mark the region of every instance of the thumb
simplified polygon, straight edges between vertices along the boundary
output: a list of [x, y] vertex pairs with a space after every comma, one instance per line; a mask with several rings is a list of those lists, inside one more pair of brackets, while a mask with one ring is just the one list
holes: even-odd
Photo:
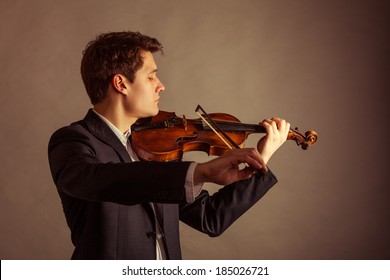
[[237, 180], [240, 180], [249, 179], [256, 171], [257, 170], [251, 167], [248, 166], [238, 171], [237, 176], [238, 176]]

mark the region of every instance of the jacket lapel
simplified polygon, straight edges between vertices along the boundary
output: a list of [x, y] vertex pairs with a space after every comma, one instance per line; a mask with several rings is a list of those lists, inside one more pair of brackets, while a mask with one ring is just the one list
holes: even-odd
[[[129, 155], [127, 150], [122, 143], [115, 134], [105, 122], [95, 113], [90, 109], [84, 119], [84, 121], [89, 131], [96, 137], [100, 140], [109, 145], [115, 150], [121, 159], [122, 162], [130, 162], [132, 161]], [[142, 203], [150, 218], [154, 221], [155, 216], [152, 208], [148, 202]]]
[[115, 134], [110, 128], [99, 116], [94, 113], [92, 109], [90, 109], [84, 119], [85, 124], [91, 133], [96, 137], [105, 143], [111, 146], [117, 153], [121, 159], [122, 162], [132, 162], [125, 146], [121, 142]]

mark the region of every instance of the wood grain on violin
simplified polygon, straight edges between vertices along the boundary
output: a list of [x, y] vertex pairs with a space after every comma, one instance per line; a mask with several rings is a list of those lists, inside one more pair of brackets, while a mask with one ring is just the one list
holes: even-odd
[[[170, 161], [182, 159], [184, 152], [193, 151], [202, 151], [212, 155], [219, 156], [226, 152], [230, 149], [224, 141], [201, 119], [188, 119], [184, 116], [180, 119], [175, 113], [171, 112], [160, 111], [157, 116], [141, 119], [132, 126], [132, 145], [138, 156], [144, 160], [163, 161]], [[259, 125], [242, 123], [234, 116], [224, 113], [212, 113], [208, 115], [227, 136], [234, 142], [236, 147], [242, 147], [248, 136], [253, 133], [266, 133], [265, 128]], [[317, 141], [318, 137], [316, 132], [311, 130], [306, 132], [305, 136], [296, 129], [290, 129], [287, 140], [293, 140], [305, 150]]]

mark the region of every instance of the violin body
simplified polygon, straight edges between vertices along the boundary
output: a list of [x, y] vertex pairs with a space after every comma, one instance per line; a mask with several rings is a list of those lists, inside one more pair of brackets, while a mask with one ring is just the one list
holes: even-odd
[[[181, 119], [173, 112], [160, 111], [156, 116], [138, 120], [132, 127], [131, 139], [133, 148], [139, 157], [144, 160], [151, 161], [169, 161], [180, 160], [185, 152], [194, 151], [202, 151], [210, 155], [220, 156], [232, 148], [201, 119], [186, 119], [184, 115]], [[265, 128], [259, 125], [243, 124], [234, 116], [224, 113], [213, 113], [207, 115], [223, 130], [223, 134], [233, 143], [235, 148], [243, 147], [245, 141], [251, 133], [266, 133]], [[294, 140], [304, 149], [306, 149], [317, 140], [317, 134], [313, 131], [307, 131], [305, 137], [296, 130], [290, 130], [288, 140]]]
[[[182, 159], [184, 152], [195, 151], [203, 151], [210, 155], [214, 155], [218, 156], [223, 154], [230, 149], [217, 137], [213, 131], [204, 127], [204, 125], [200, 119], [187, 119], [178, 117], [175, 113], [171, 112], [160, 111], [159, 114], [149, 119], [146, 123], [138, 122], [132, 127], [132, 146], [139, 157], [145, 160], [166, 161], [170, 161]], [[240, 132], [232, 132], [226, 131], [233, 140], [241, 147], [249, 134]], [[225, 121], [238, 122], [238, 119], [231, 115], [220, 113], [209, 114], [214, 120]]]

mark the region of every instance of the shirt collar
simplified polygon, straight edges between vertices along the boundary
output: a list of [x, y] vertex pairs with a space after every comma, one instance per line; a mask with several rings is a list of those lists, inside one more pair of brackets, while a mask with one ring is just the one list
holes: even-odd
[[131, 131], [129, 127], [129, 130], [124, 133], [122, 132], [113, 124], [107, 119], [103, 116], [97, 112], [93, 109], [92, 109], [94, 113], [102, 119], [110, 128], [119, 139], [125, 147], [126, 147], [129, 135], [130, 137]]

